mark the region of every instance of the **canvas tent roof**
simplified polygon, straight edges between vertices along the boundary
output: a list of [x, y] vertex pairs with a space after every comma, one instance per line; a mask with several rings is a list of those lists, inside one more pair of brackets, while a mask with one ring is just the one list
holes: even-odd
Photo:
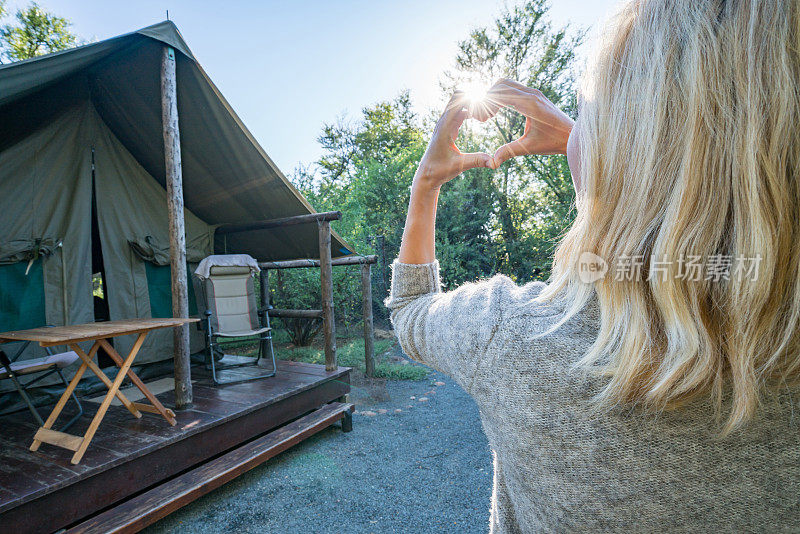
[[[0, 153], [54, 121], [73, 105], [89, 100], [102, 121], [144, 170], [164, 187], [165, 178], [160, 99], [160, 59], [164, 43], [176, 49], [178, 102], [185, 204], [187, 209], [207, 224], [239, 223], [313, 213], [313, 209], [285, 177], [255, 140], [197, 62], [173, 23], [166, 21], [135, 32], [77, 48], [0, 67]], [[312, 224], [227, 235], [226, 247], [231, 251], [250, 254], [261, 260], [278, 260], [318, 256], [317, 227]], [[332, 247], [333, 256], [350, 255], [353, 249], [334, 233]]]

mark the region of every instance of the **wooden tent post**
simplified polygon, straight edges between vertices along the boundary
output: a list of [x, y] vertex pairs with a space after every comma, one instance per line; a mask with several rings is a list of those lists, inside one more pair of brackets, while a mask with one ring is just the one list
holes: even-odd
[[[174, 48], [164, 45], [161, 64], [161, 87], [162, 121], [165, 159], [167, 198], [168, 207], [171, 277], [172, 311], [174, 317], [188, 318], [188, 297], [184, 216], [184, 198], [183, 191], [179, 125], [178, 118], [176, 80], [176, 61]], [[189, 337], [189, 324], [174, 328], [174, 373], [176, 408], [183, 409], [191, 406], [193, 400], [191, 379]]]
[[373, 328], [372, 292], [371, 281], [371, 264], [366, 262], [361, 264], [361, 272], [362, 294], [365, 351], [365, 374], [370, 377], [374, 377], [375, 371]]
[[320, 221], [319, 228], [320, 272], [322, 309], [323, 315], [324, 350], [327, 371], [333, 371], [337, 369], [335, 330], [333, 304], [331, 243], [331, 230], [329, 221]]

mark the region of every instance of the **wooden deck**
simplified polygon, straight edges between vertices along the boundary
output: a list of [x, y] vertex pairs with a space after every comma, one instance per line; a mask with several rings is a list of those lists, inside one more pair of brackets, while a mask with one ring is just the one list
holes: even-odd
[[[242, 445], [252, 441], [251, 448], [271, 440], [265, 435], [288, 423], [346, 395], [350, 389], [348, 367], [326, 372], [324, 366], [280, 361], [276, 377], [237, 384], [214, 386], [198, 371], [194, 373], [194, 404], [191, 410], [176, 411], [178, 423], [174, 428], [155, 415], [147, 414], [137, 421], [123, 406], [112, 406], [84, 458], [79, 465], [70, 465], [71, 452], [44, 444], [36, 453], [28, 450], [37, 427], [27, 411], [0, 417], [0, 524], [3, 532], [51, 532], [79, 524], [112, 507], [122, 508], [139, 496], [151, 493], [171, 480], [174, 484], [200, 466], [209, 466], [234, 452], [244, 450]], [[85, 414], [69, 431], [79, 433], [86, 429], [98, 405], [83, 399]], [[284, 449], [311, 434], [292, 427], [291, 434], [299, 437], [282, 445]], [[169, 391], [156, 396], [167, 406], [174, 407], [174, 393]], [[162, 507], [161, 517], [186, 502], [169, 502]], [[231, 468], [224, 477], [217, 477], [218, 486], [242, 471]], [[334, 419], [316, 419], [314, 431], [318, 431]], [[269, 455], [262, 452], [249, 460], [252, 465], [260, 457], [263, 462]], [[65, 409], [64, 422], [70, 416]]]

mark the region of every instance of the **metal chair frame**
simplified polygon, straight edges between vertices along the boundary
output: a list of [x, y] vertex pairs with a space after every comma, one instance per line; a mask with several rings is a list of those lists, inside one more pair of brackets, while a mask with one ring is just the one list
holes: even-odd
[[[213, 331], [210, 319], [212, 315], [211, 310], [205, 310], [203, 323], [206, 333], [206, 369], [211, 371], [212, 379], [215, 384], [226, 384], [244, 382], [276, 376], [277, 369], [276, 360], [272, 340], [272, 330], [269, 325], [268, 312], [272, 305], [258, 310], [261, 327], [268, 329], [261, 334], [250, 336], [241, 336], [259, 340], [258, 357], [252, 362], [217, 366], [215, 354], [219, 352], [224, 358], [224, 353], [218, 341], [222, 336]], [[264, 356], [264, 345], [268, 345], [269, 352], [272, 362], [272, 371], [266, 374], [233, 380], [221, 380], [217, 375], [217, 371], [250, 366], [258, 366]]]
[[[60, 368], [56, 364], [52, 369], [34, 372], [29, 374], [41, 373], [39, 376], [23, 384], [20, 380], [23, 375], [19, 375], [12, 369], [11, 364], [16, 361], [30, 344], [30, 341], [24, 341], [13, 357], [9, 358], [5, 352], [0, 349], [0, 364], [12, 381], [23, 400], [40, 427], [44, 425], [44, 421], [34, 406], [27, 392], [28, 387], [53, 374], [57, 373], [64, 387], [67, 388], [69, 384]], [[63, 426], [60, 430], [63, 432], [70, 428], [84, 413], [83, 407], [74, 391], [70, 394], [78, 409], [78, 413]], [[51, 349], [47, 346], [46, 351], [48, 355], [52, 355]]]

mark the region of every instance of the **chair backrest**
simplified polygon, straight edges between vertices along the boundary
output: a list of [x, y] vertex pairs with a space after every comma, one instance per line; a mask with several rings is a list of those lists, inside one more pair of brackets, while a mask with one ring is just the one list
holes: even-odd
[[210, 277], [203, 279], [197, 276], [192, 276], [198, 301], [198, 307], [201, 314], [206, 310], [211, 311], [210, 322], [213, 331], [232, 334], [254, 330], [260, 327], [256, 297], [251, 269], [246, 266], [213, 266], [210, 270]]

